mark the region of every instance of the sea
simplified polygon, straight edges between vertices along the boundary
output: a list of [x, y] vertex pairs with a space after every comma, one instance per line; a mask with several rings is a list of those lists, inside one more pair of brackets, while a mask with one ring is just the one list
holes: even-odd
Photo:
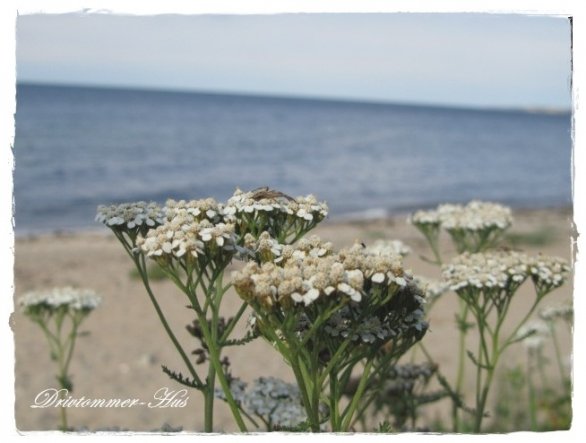
[[97, 205], [143, 200], [164, 203], [166, 199], [228, 198], [237, 187], [247, 191], [264, 185], [293, 196], [311, 194], [328, 203], [332, 220], [374, 218], [428, 208], [444, 202], [463, 203], [475, 199], [499, 202], [517, 208], [566, 207], [572, 205], [572, 112], [478, 109], [302, 98], [92, 87], [21, 84], [17, 86], [14, 187], [15, 234], [76, 231], [100, 227], [94, 220]]

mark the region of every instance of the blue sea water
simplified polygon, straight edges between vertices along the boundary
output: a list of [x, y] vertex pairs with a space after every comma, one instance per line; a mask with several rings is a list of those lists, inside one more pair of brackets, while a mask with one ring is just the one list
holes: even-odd
[[213, 197], [226, 200], [238, 186], [245, 190], [267, 185], [292, 195], [313, 193], [328, 202], [333, 217], [362, 213], [396, 213], [446, 202], [465, 202], [474, 198], [497, 201], [517, 207], [559, 207], [571, 205], [571, 114], [482, 110], [270, 97], [21, 84], [17, 88], [14, 189], [16, 233], [79, 229], [99, 226], [94, 221], [96, 205], [126, 201]]

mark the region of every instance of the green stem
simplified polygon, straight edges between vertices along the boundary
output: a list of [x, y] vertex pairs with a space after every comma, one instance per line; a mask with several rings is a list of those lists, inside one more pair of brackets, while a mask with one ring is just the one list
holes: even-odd
[[[220, 275], [219, 278], [210, 281], [206, 294], [206, 304], [204, 307], [203, 317], [206, 318], [206, 314], [208, 303], [211, 303], [212, 310], [211, 325], [211, 340], [209, 340], [215, 344], [219, 342], [217, 336], [219, 315], [218, 310], [221, 299], [221, 295], [220, 295], [222, 279]], [[216, 371], [213, 364], [209, 364], [208, 369], [208, 373], [206, 386], [205, 407], [205, 432], [213, 432], [213, 409], [215, 397], [215, 385]], [[216, 288], [216, 293], [212, 296], [212, 289], [215, 282]], [[208, 343], [208, 349], [210, 346], [209, 342]]]
[[321, 391], [316, 379], [319, 378], [318, 367], [314, 366], [312, 357], [306, 353], [304, 348], [297, 348], [297, 360], [299, 372], [304, 382], [310, 409], [308, 411], [312, 432], [320, 432], [319, 407], [319, 399]]
[[315, 346], [311, 354], [311, 366], [309, 375], [312, 379], [312, 410], [314, 418], [316, 418], [319, 426], [319, 409], [321, 389], [321, 385], [319, 384], [320, 374], [319, 351], [320, 350]]
[[[464, 300], [459, 299], [460, 314], [459, 319], [459, 335], [458, 358], [458, 366], [455, 385], [455, 390], [458, 396], [462, 396], [462, 391], [464, 380], [465, 358], [465, 348], [467, 329], [468, 306]], [[460, 428], [459, 417], [459, 406], [453, 400], [452, 405], [452, 418], [453, 432], [458, 433]]]
[[[66, 381], [69, 380], [65, 363], [66, 359], [62, 339], [62, 330], [64, 315], [58, 315], [56, 319], [57, 331], [56, 337], [57, 337], [58, 352], [57, 356], [60, 386], [60, 398], [64, 399], [70, 387]], [[67, 412], [65, 407], [62, 405], [60, 406], [61, 430], [65, 433], [68, 429]]]
[[136, 266], [148, 295], [155, 310], [166, 332], [185, 364], [194, 380], [199, 384], [203, 384], [191, 362], [172, 330], [150, 286], [147, 269], [144, 257], [141, 253], [138, 258], [134, 255], [130, 254]]
[[59, 347], [59, 342], [57, 337], [51, 332], [43, 321], [40, 320], [36, 322], [41, 328], [45, 335], [48, 340], [52, 355], [56, 356], [57, 358]]
[[489, 391], [493, 380], [494, 372], [493, 370], [488, 370], [484, 385], [481, 391], [481, 394], [477, 405], [475, 427], [475, 433], [480, 433], [485, 410]]
[[558, 369], [560, 373], [560, 375], [562, 386], [562, 388], [565, 392], [566, 388], [566, 384], [565, 381], [567, 377], [566, 376], [563, 365], [560, 346], [555, 328], [553, 324], [554, 323], [550, 323], [550, 332], [552, 336]]
[[248, 306], [246, 302], [243, 302], [235, 316], [228, 323], [222, 336], [219, 341], [220, 343], [224, 344], [224, 343], [228, 338], [232, 332], [234, 328], [242, 316], [247, 306]]
[[215, 370], [213, 365], [209, 363], [206, 387], [204, 398], [205, 403], [204, 408], [204, 429], [206, 433], [213, 432], [213, 415], [215, 379]]
[[307, 385], [306, 380], [303, 375], [300, 362], [299, 355], [296, 353], [290, 357], [292, 357], [290, 361], [292, 370], [293, 370], [301, 395], [303, 404], [306, 411], [311, 428], [312, 432], [319, 432], [319, 422], [316, 423], [315, 417], [313, 415], [313, 410]]
[[136, 254], [132, 251], [136, 246], [134, 237], [129, 244], [121, 233], [113, 231], [120, 242], [123, 246], [126, 252], [134, 263], [138, 271], [144, 286], [159, 318], [167, 334], [183, 360], [191, 375], [197, 383], [201, 384], [202, 382], [186, 354], [169, 325], [154, 295], [149, 283], [147, 265], [146, 267], [145, 258], [142, 253]]
[[[173, 281], [188, 297], [198, 316], [204, 337], [209, 350], [210, 364], [208, 370], [208, 383], [205, 387], [204, 394], [205, 407], [204, 418], [206, 432], [211, 432], [213, 428], [213, 412], [215, 377], [217, 375], [233, 415], [241, 431], [247, 430], [240, 414], [240, 410], [234, 399], [220, 362], [220, 352], [217, 334], [219, 304], [225, 291], [222, 285], [223, 270], [211, 278], [204, 267], [198, 276], [197, 280], [194, 284], [191, 280], [191, 273], [187, 271], [189, 280], [187, 288], [170, 269], [167, 273]], [[197, 384], [202, 384], [201, 380], [169, 325], [150, 287], [145, 259], [143, 254], [134, 254], [135, 241], [127, 242], [125, 238], [115, 232], [126, 251], [136, 265], [146, 290], [164, 328]], [[194, 291], [199, 283], [206, 294], [206, 308], [203, 312]], [[214, 304], [212, 308], [213, 313], [212, 317], [211, 332], [209, 327], [205, 313], [210, 302]], [[208, 278], [209, 286], [205, 286], [202, 279], [204, 275]], [[214, 282], [216, 286], [216, 294], [211, 294]], [[217, 300], [217, 304], [213, 303]]]
[[[68, 430], [68, 422], [67, 418], [66, 409], [64, 406], [60, 406], [61, 429], [61, 430], [66, 433]], [[65, 395], [66, 395], [64, 391], [60, 391], [60, 398], [63, 399]]]
[[351, 334], [349, 334], [349, 337], [339, 346], [337, 350], [332, 357], [329, 362], [318, 381], [319, 386], [322, 386], [326, 378], [333, 368], [338, 364], [340, 359], [344, 357], [344, 354], [347, 348], [351, 341]]
[[76, 318], [72, 316], [73, 328], [69, 336], [69, 346], [66, 355], [64, 366], [64, 372], [67, 374], [72, 358], [75, 346], [77, 336], [77, 332], [81, 319]]
[[350, 403], [347, 407], [342, 414], [342, 423], [340, 428], [332, 431], [338, 431], [347, 432], [352, 422], [353, 416], [356, 410], [359, 405], [361, 399], [366, 388], [369, 375], [373, 362], [371, 357], [366, 364], [357, 389]]
[[361, 405], [359, 409], [354, 420], [351, 425], [351, 429], [355, 425], [358, 420], [362, 421], [363, 428], [362, 431], [366, 433], [366, 422], [361, 420], [365, 419], [364, 418], [364, 414], [367, 409], [372, 403], [376, 398], [376, 394], [372, 395], [371, 394], [367, 400], [368, 401], [363, 402], [362, 407]]
[[[497, 324], [494, 331], [490, 336], [492, 347], [491, 353], [487, 351], [486, 337], [484, 334], [484, 326], [480, 326], [485, 324], [486, 319], [482, 318], [478, 319], [480, 334], [480, 342], [485, 351], [485, 356], [484, 360], [486, 375], [481, 391], [479, 385], [477, 385], [477, 393], [481, 392], [479, 397], [477, 396], [476, 416], [475, 427], [475, 432], [480, 433], [488, 396], [494, 377], [498, 361], [502, 351], [499, 341], [500, 329], [504, 321], [504, 315], [497, 320]], [[478, 359], [480, 364], [483, 360], [479, 351]], [[483, 369], [481, 366], [478, 366], [479, 371]]]
[[234, 399], [227, 380], [223, 371], [219, 356], [219, 351], [215, 343], [212, 343], [210, 333], [205, 322], [200, 317], [200, 322], [204, 336], [208, 345], [209, 355], [211, 363], [213, 366], [221, 386], [223, 390], [230, 408], [239, 428], [243, 432], [247, 432], [247, 428], [242, 419], [239, 408]]
[[483, 360], [482, 353], [482, 343], [484, 339], [482, 327], [480, 322], [478, 322], [479, 326], [479, 341], [477, 354], [476, 369], [476, 384], [475, 388], [476, 392], [476, 399], [475, 422], [475, 432], [479, 434], [482, 421], [482, 416], [484, 412], [480, 405], [481, 405], [482, 401], [482, 378], [483, 374], [481, 365]]
[[338, 429], [340, 417], [339, 416], [339, 410], [338, 406], [339, 398], [338, 388], [337, 381], [338, 383], [337, 375], [337, 371], [333, 370], [330, 374], [329, 380], [330, 384], [330, 421], [332, 430]]
[[[186, 292], [198, 317], [201, 329], [206, 343], [208, 347], [210, 362], [215, 371], [232, 413], [241, 432], [247, 432], [247, 428], [243, 421], [239, 408], [234, 399], [229, 385], [223, 370], [220, 359], [220, 351], [216, 337], [210, 330], [208, 322], [195, 295], [189, 292]], [[212, 322], [211, 326], [217, 335], [218, 307], [215, 306], [213, 310]], [[219, 292], [222, 288], [221, 282], [222, 276], [220, 275], [216, 288]], [[210, 396], [214, 395], [213, 391], [206, 389]], [[213, 403], [213, 398], [207, 401]], [[210, 294], [205, 296], [212, 296]]]
[[530, 423], [532, 431], [537, 431], [537, 407], [536, 400], [535, 389], [533, 381], [531, 359], [531, 352], [527, 352], [527, 377], [528, 387], [529, 401]]
[[[308, 418], [312, 432], [320, 432], [320, 426], [318, 413], [319, 409], [314, 409], [313, 402], [316, 397], [313, 393], [317, 390], [317, 400], [319, 404], [319, 394], [321, 394], [321, 377], [317, 376], [317, 381], [311, 378], [310, 374], [318, 371], [318, 367], [312, 368], [309, 372], [303, 360], [304, 355], [307, 356], [303, 348], [298, 347], [298, 342], [296, 336], [292, 336], [287, 332], [291, 328], [283, 327], [281, 331], [284, 334], [283, 341], [289, 344], [290, 350], [283, 344], [281, 339], [272, 331], [265, 329], [265, 333], [268, 333], [269, 337], [278, 347], [283, 356], [289, 361], [301, 394], [302, 402]], [[280, 324], [279, 320], [274, 320], [274, 324]], [[309, 363], [311, 366], [311, 357]]]
[[545, 370], [546, 360], [543, 354], [542, 349], [537, 349], [537, 366], [539, 370], [539, 372], [542, 388], [546, 392], [548, 388], [547, 376], [546, 378]]
[[528, 320], [532, 315], [540, 302], [542, 297], [538, 293], [538, 295], [531, 308], [523, 318], [518, 324], [511, 334], [510, 334], [508, 339], [504, 343], [500, 351], [501, 352], [505, 350], [505, 349], [516, 341], [517, 334], [519, 330]]

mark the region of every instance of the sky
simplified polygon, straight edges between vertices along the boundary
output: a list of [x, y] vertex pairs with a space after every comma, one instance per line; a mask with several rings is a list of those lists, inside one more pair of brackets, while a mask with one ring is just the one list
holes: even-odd
[[382, 14], [290, 14], [255, 16], [220, 15], [184, 15], [130, 16], [106, 14], [21, 15], [17, 21], [17, 78], [19, 82], [102, 85], [295, 96], [475, 107], [571, 108], [571, 26], [566, 18], [522, 15], [472, 14]]

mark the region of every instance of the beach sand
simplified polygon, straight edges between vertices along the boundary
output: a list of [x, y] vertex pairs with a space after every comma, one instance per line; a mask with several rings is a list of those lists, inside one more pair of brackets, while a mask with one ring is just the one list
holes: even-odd
[[[15, 298], [29, 291], [67, 285], [92, 288], [103, 296], [103, 304], [91, 314], [81, 328], [90, 335], [80, 337], [71, 366], [74, 386], [73, 397], [137, 399], [149, 402], [161, 387], [180, 388], [161, 371], [162, 364], [176, 370], [183, 370], [182, 364], [161, 325], [140, 281], [131, 276], [133, 265], [113, 235], [105, 228], [96, 231], [67, 234], [50, 234], [17, 238], [15, 246]], [[11, 318], [15, 341], [15, 412], [17, 428], [22, 431], [56, 429], [60, 412], [56, 409], [34, 409], [30, 407], [39, 391], [56, 386], [54, 362], [50, 360], [44, 337], [39, 328], [17, 311]], [[152, 431], [166, 424], [189, 431], [203, 430], [203, 399], [197, 391], [190, 391], [187, 407], [165, 408], [136, 407], [129, 409], [68, 409], [70, 426], [92, 430], [115, 428], [134, 431]], [[337, 248], [347, 246], [358, 240], [368, 243], [378, 238], [401, 239], [414, 251], [404, 261], [415, 274], [431, 277], [439, 277], [438, 268], [422, 260], [419, 256], [431, 254], [423, 238], [401, 215], [382, 220], [334, 222], [326, 221], [312, 232], [333, 242]], [[542, 252], [571, 260], [572, 210], [514, 211], [515, 223], [510, 232], [517, 241], [516, 247], [530, 253]], [[448, 294], [438, 301], [430, 314], [430, 329], [423, 341], [444, 374], [452, 381], [455, 370], [457, 335], [454, 323], [457, 302], [454, 294]], [[277, 352], [259, 338], [250, 345], [228, 349], [232, 373], [248, 383], [260, 376], [276, 376], [292, 382], [292, 374]], [[152, 283], [163, 309], [182, 343], [190, 350], [195, 348], [195, 342], [185, 329], [192, 317], [185, 298], [168, 282]], [[215, 430], [220, 431], [236, 431], [228, 408], [220, 401], [216, 401]], [[532, 298], [532, 287], [526, 283], [512, 306], [512, 316], [517, 316]], [[569, 283], [547, 296], [544, 304], [556, 304], [571, 299], [573, 286]], [[450, 404], [444, 401], [424, 410], [428, 420], [445, 416]], [[225, 296], [226, 313], [233, 311], [239, 304], [238, 296], [231, 291]], [[502, 362], [511, 365], [524, 354], [520, 344]], [[564, 355], [570, 356], [571, 336], [561, 335]], [[446, 236], [443, 241], [447, 257], [453, 256]], [[466, 385], [469, 392], [472, 386], [472, 367]], [[418, 352], [416, 361], [423, 362], [423, 356]]]

